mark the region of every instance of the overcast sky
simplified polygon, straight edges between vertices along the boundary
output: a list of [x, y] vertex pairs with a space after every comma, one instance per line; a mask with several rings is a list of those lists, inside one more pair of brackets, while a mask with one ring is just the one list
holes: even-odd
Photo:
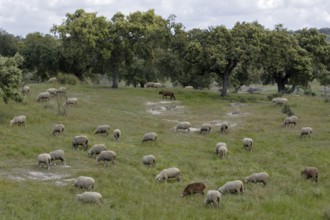
[[330, 0], [0, 0], [0, 28], [11, 34], [24, 36], [29, 33], [38, 32], [45, 34], [51, 33], [49, 31], [54, 24], [59, 25], [64, 21], [66, 13], [73, 13], [78, 9], [83, 9], [87, 12], [97, 12], [97, 16], [104, 16], [110, 20], [115, 13], [120, 11], [126, 15], [136, 11], [146, 11], [150, 9], [154, 9], [156, 14], [161, 16], [166, 19], [172, 14], [176, 15], [176, 22], [182, 23], [188, 31], [193, 28], [199, 28], [204, 29], [210, 26], [224, 25], [228, 28], [232, 28], [236, 22], [248, 22], [257, 21], [265, 27], [271, 29], [277, 24], [283, 24], [287, 29], [294, 30], [315, 27], [315, 28], [330, 27]]

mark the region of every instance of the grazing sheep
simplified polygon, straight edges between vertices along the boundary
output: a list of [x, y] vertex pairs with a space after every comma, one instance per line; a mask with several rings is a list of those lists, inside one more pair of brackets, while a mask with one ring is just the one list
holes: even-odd
[[80, 136], [76, 136], [73, 138], [72, 145], [73, 148], [76, 149], [81, 150], [77, 147], [82, 146], [84, 150], [87, 150], [88, 148], [88, 137], [83, 135], [78, 135]]
[[313, 179], [315, 182], [316, 183], [318, 182], [319, 170], [315, 167], [306, 167], [301, 171], [301, 175], [305, 176], [307, 180], [308, 179]]
[[222, 195], [219, 191], [215, 190], [208, 190], [206, 195], [205, 204], [207, 206], [211, 205], [212, 204], [214, 206], [219, 207], [221, 201], [221, 197]]
[[148, 132], [150, 133], [145, 133], [142, 140], [142, 144], [143, 142], [152, 141], [156, 141], [157, 139], [157, 133], [153, 132]]
[[243, 194], [244, 190], [244, 185], [242, 181], [240, 180], [233, 180], [235, 181], [230, 181], [226, 183], [221, 187], [217, 190], [222, 194], [229, 193], [237, 193], [242, 192]]
[[106, 151], [107, 149], [106, 145], [104, 144], [96, 144], [91, 147], [91, 148], [88, 152], [88, 156], [90, 157], [94, 155], [96, 155], [96, 156], [100, 154], [102, 151]]
[[119, 129], [115, 129], [113, 132], [113, 136], [115, 140], [115, 141], [119, 141], [119, 139], [121, 136], [121, 130]]
[[221, 133], [225, 133], [228, 129], [229, 128], [229, 124], [226, 122], [224, 122], [220, 124], [220, 131]]
[[204, 190], [206, 187], [204, 183], [200, 182], [196, 182], [194, 183], [188, 184], [184, 189], [181, 196], [183, 197], [189, 195], [200, 193], [202, 195], [204, 195]]
[[177, 168], [175, 167], [170, 168], [164, 169], [155, 177], [155, 181], [160, 182], [158, 181], [164, 180], [166, 181], [170, 178], [174, 178], [178, 181], [182, 180], [181, 179], [181, 171]]
[[212, 128], [211, 124], [207, 123], [205, 123], [201, 126], [200, 131], [200, 133], [203, 134], [209, 133], [212, 129]]
[[[49, 154], [51, 157], [51, 162], [57, 160], [62, 160], [60, 161], [64, 164], [62, 165], [66, 165], [66, 163], [64, 157], [64, 151], [60, 149], [59, 150], [55, 150], [50, 152]], [[53, 164], [56, 165], [56, 163]]]
[[51, 96], [49, 92], [42, 92], [38, 94], [36, 101], [39, 102], [45, 102], [49, 101]]
[[48, 79], [50, 80], [46, 81], [49, 83], [53, 83], [57, 82], [57, 78], [56, 77], [52, 77]]
[[77, 105], [78, 99], [74, 97], [70, 97], [72, 98], [67, 98], [64, 104], [65, 107], [70, 107], [68, 106], [75, 107]]
[[149, 166], [154, 166], [156, 162], [156, 159], [154, 155], [147, 155], [143, 157], [142, 160], [143, 164]]
[[151, 87], [155, 88], [159, 88], [164, 87], [161, 83], [153, 83], [153, 86]]
[[186, 131], [190, 132], [191, 123], [186, 121], [182, 122], [180, 122], [176, 125], [175, 130], [178, 131]]
[[218, 142], [216, 145], [216, 146], [215, 150], [216, 148], [215, 152], [218, 156], [219, 153], [219, 150], [221, 146], [223, 146], [227, 147], [226, 143], [222, 142]]
[[23, 86], [21, 91], [23, 95], [28, 95], [30, 91], [30, 87], [27, 85], [25, 85]]
[[292, 116], [286, 117], [284, 121], [283, 122], [282, 127], [289, 128], [290, 128], [290, 126], [292, 123], [294, 128], [295, 127], [297, 123], [298, 117], [294, 115]]
[[45, 165], [48, 169], [49, 170], [50, 168], [51, 158], [50, 154], [46, 153], [41, 153], [43, 154], [39, 154], [38, 157], [38, 164], [41, 169], [42, 165]]
[[163, 97], [163, 99], [166, 98], [166, 100], [168, 95], [172, 101], [172, 99], [176, 100], [176, 99], [173, 92], [169, 91], [163, 91], [163, 90], [158, 93], [161, 94]]
[[12, 125], [25, 126], [26, 120], [26, 116], [24, 115], [18, 115], [20, 116], [15, 116], [12, 120], [11, 119], [9, 124], [11, 128]]
[[243, 145], [246, 150], [251, 151], [252, 149], [253, 143], [253, 139], [251, 138], [243, 138]]
[[45, 91], [49, 93], [50, 93], [51, 96], [55, 96], [57, 93], [57, 89], [55, 88], [49, 88]]
[[55, 124], [53, 127], [52, 131], [52, 135], [59, 135], [63, 133], [64, 131], [65, 126], [62, 124]]
[[285, 98], [273, 98], [272, 101], [272, 103], [275, 103], [277, 105], [282, 105], [287, 103], [289, 101]]
[[194, 89], [193, 86], [185, 86], [184, 89]]
[[100, 125], [95, 129], [94, 134], [106, 134], [104, 135], [108, 136], [110, 128], [110, 126], [108, 125]]
[[267, 185], [269, 177], [269, 174], [266, 172], [261, 172], [259, 173], [253, 173], [253, 174], [249, 176], [244, 178], [244, 182], [248, 183], [249, 182], [256, 183], [261, 182], [265, 185]]
[[96, 192], [85, 192], [81, 194], [77, 194], [76, 196], [76, 200], [84, 203], [94, 203], [100, 206], [102, 202], [102, 195], [100, 193]]
[[57, 94], [66, 94], [66, 87], [59, 87], [57, 90]]
[[103, 151], [97, 156], [96, 161], [96, 162], [98, 165], [100, 161], [104, 161], [104, 166], [109, 166], [109, 162], [111, 161], [113, 165], [115, 164], [116, 154], [114, 151], [105, 150], [107, 151]]
[[92, 177], [84, 176], [79, 176], [78, 178], [74, 180], [73, 184], [74, 186], [79, 188], [82, 189], [86, 189], [90, 191], [90, 190], [94, 189], [95, 181]]
[[311, 137], [312, 132], [312, 128], [310, 127], [302, 127], [301, 130], [300, 136], [303, 137], [303, 136], [307, 136]]
[[154, 82], [147, 82], [145, 86], [147, 88], [152, 88], [154, 84]]
[[226, 146], [220, 146], [218, 150], [218, 155], [221, 159], [225, 158], [228, 154], [228, 150]]

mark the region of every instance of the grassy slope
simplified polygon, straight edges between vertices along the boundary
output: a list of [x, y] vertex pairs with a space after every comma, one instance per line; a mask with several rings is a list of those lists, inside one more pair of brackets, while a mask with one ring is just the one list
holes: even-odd
[[[104, 87], [76, 86], [70, 88], [68, 95], [78, 97], [79, 101], [78, 107], [69, 111], [66, 117], [57, 115], [56, 105], [54, 101], [44, 104], [36, 103], [35, 98], [39, 92], [46, 90], [51, 85], [41, 84], [30, 85], [32, 92], [24, 104], [11, 103], [7, 105], [0, 103], [0, 219], [168, 219], [217, 219], [220, 215], [224, 219], [321, 219], [325, 212], [330, 212], [328, 196], [330, 192], [330, 172], [328, 168], [330, 164], [329, 137], [329, 104], [324, 103], [319, 97], [288, 96], [291, 108], [299, 118], [298, 129], [284, 129], [280, 127], [285, 115], [281, 113], [281, 108], [273, 105], [266, 99], [266, 95], [232, 94], [227, 98], [223, 99], [213, 92], [201, 91], [175, 90], [179, 106], [183, 105], [184, 109], [170, 111], [160, 115], [152, 115], [147, 112], [146, 102], [159, 102], [161, 98], [155, 89], [143, 89], [123, 88], [115, 90]], [[242, 178], [252, 173], [266, 170], [271, 176], [269, 186], [248, 184], [244, 195], [223, 195], [221, 209], [209, 209], [204, 207], [204, 197], [199, 195], [183, 198], [179, 197], [186, 184], [196, 181], [203, 181], [208, 189], [216, 189], [228, 181]], [[55, 185], [56, 180], [40, 181], [33, 180], [26, 177], [28, 171], [37, 171], [68, 175], [72, 178], [82, 175], [92, 176], [96, 181], [96, 190], [104, 196], [104, 203], [102, 207], [81, 204], [75, 201], [75, 195], [83, 191], [75, 188], [70, 184], [64, 187]], [[91, 144], [104, 143], [117, 153], [116, 165], [107, 167], [97, 166], [94, 160], [87, 157], [87, 151], [74, 151], [71, 147], [72, 137], [79, 134], [88, 135]], [[175, 121], [190, 121], [193, 127], [199, 127], [203, 122], [227, 121], [234, 125], [228, 134], [224, 135], [214, 131], [207, 135], [174, 133]], [[61, 148], [66, 151], [67, 164], [71, 167], [55, 166], [50, 171], [38, 168], [36, 158], [38, 154]], [[153, 181], [156, 174], [163, 169], [176, 165], [182, 172], [182, 182], [157, 183]], [[110, 137], [92, 135], [98, 124], [109, 124], [113, 129], [120, 128], [123, 134], [121, 141], [117, 143]], [[300, 177], [300, 171], [305, 166], [317, 166], [320, 171], [320, 183], [316, 185]], [[226, 142], [230, 151], [228, 159], [221, 160], [214, 154], [215, 144], [221, 141]], [[25, 128], [7, 126], [14, 115], [27, 114], [27, 124]], [[157, 161], [156, 167], [150, 168], [142, 165], [141, 158], [147, 154], [155, 154]], [[63, 123], [66, 127], [64, 135], [59, 137], [53, 137], [50, 132], [54, 123]], [[301, 126], [311, 126], [314, 130], [312, 138], [305, 140], [298, 138]], [[154, 131], [158, 133], [158, 142], [140, 144], [144, 133]], [[243, 149], [241, 141], [242, 137], [251, 137], [256, 141], [252, 152], [247, 152]], [[239, 111], [246, 114], [234, 117], [228, 116], [228, 112]], [[23, 177], [25, 181], [10, 180], [9, 175]], [[233, 107], [230, 103], [244, 103], [242, 107]]]

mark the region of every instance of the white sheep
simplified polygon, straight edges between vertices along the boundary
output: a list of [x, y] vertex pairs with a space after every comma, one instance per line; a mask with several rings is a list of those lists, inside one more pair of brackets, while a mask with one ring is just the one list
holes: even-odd
[[294, 115], [292, 116], [290, 116], [286, 117], [284, 121], [283, 122], [282, 127], [289, 128], [292, 123], [294, 128], [295, 127], [297, 123], [298, 117]]
[[[60, 149], [56, 150], [49, 152], [49, 154], [51, 157], [51, 162], [57, 160], [62, 160], [60, 161], [64, 164], [62, 165], [66, 165], [66, 162], [64, 156], [64, 151]], [[54, 165], [56, 165], [55, 162]]]
[[95, 184], [95, 180], [91, 177], [85, 176], [79, 176], [78, 178], [74, 180], [73, 184], [74, 186], [82, 189], [86, 189], [90, 191], [90, 190], [94, 189]]
[[94, 144], [88, 152], [88, 156], [90, 157], [94, 155], [96, 155], [96, 156], [100, 154], [103, 151], [107, 150], [107, 148], [105, 144]]
[[152, 141], [156, 141], [157, 139], [157, 133], [153, 132], [148, 132], [150, 133], [145, 133], [142, 139], [142, 144], [143, 142]]
[[110, 128], [110, 126], [108, 125], [101, 125], [97, 126], [97, 127], [94, 132], [94, 134], [106, 134], [104, 135], [108, 136]]
[[49, 101], [51, 96], [49, 92], [42, 92], [38, 94], [36, 101], [39, 102], [45, 102]]
[[88, 137], [83, 135], [78, 135], [80, 136], [75, 136], [72, 141], [72, 147], [75, 149], [79, 149], [79, 150], [81, 149], [77, 147], [82, 146], [84, 150], [87, 150], [88, 148]]
[[46, 81], [49, 83], [53, 83], [57, 82], [57, 78], [56, 77], [52, 77], [48, 79], [50, 80]]
[[191, 123], [187, 121], [183, 121], [185, 122], [180, 122], [176, 125], [175, 130], [178, 131], [186, 131], [190, 132]]
[[243, 138], [243, 145], [246, 150], [251, 151], [252, 149], [253, 143], [253, 139], [251, 138]]
[[11, 119], [9, 124], [11, 128], [12, 125], [25, 126], [26, 120], [26, 116], [24, 115], [18, 115], [20, 116], [15, 116], [12, 120]]
[[57, 94], [57, 89], [55, 88], [49, 88], [45, 91], [49, 93], [50, 93], [51, 96], [53, 96]]
[[272, 101], [274, 103], [277, 105], [282, 105], [287, 103], [289, 101], [285, 98], [273, 98]]
[[51, 158], [50, 154], [46, 153], [41, 153], [43, 154], [39, 154], [38, 157], [38, 164], [41, 169], [43, 164], [44, 165], [49, 169], [50, 169]]
[[212, 205], [210, 204], [217, 206], [215, 207], [219, 207], [221, 200], [221, 196], [222, 196], [220, 192], [216, 190], [208, 190], [206, 195], [205, 204], [207, 206]]
[[218, 150], [218, 155], [221, 159], [225, 158], [228, 154], [228, 150], [226, 146], [220, 146]]
[[115, 129], [113, 132], [113, 136], [116, 142], [117, 141], [118, 141], [121, 136], [121, 130], [119, 129]]
[[186, 86], [185, 85], [184, 89], [194, 89], [194, 87], [192, 86], [188, 86], [190, 85]]
[[147, 82], [145, 85], [146, 88], [152, 88], [154, 84], [154, 82]]
[[30, 87], [28, 85], [24, 85], [22, 88], [22, 94], [24, 95], [28, 95], [30, 92]]
[[303, 136], [307, 136], [311, 137], [312, 131], [313, 129], [310, 127], [302, 127], [301, 130], [300, 136], [303, 137]]
[[147, 155], [143, 157], [142, 160], [143, 164], [149, 166], [154, 166], [156, 162], [156, 159], [154, 155]]
[[265, 185], [267, 185], [269, 178], [269, 174], [266, 172], [260, 172], [258, 173], [254, 173], [249, 176], [248, 176], [244, 178], [244, 182], [248, 183], [249, 182], [256, 183], [261, 182]]
[[96, 162], [98, 165], [100, 161], [104, 161], [104, 166], [108, 166], [110, 161], [111, 161], [113, 165], [115, 164], [116, 154], [114, 151], [106, 150], [107, 151], [103, 151], [97, 156], [96, 161]]
[[221, 187], [217, 190], [222, 194], [229, 193], [237, 193], [242, 192], [243, 194], [244, 190], [244, 185], [242, 181], [240, 180], [233, 180], [235, 181], [230, 181], [226, 183]]
[[222, 142], [218, 142], [216, 145], [215, 152], [218, 156], [219, 151], [218, 153], [220, 147], [223, 146], [227, 147], [226, 143]]
[[212, 129], [212, 128], [211, 124], [207, 123], [205, 123], [201, 126], [200, 131], [200, 133], [203, 134], [209, 133]]
[[220, 128], [219, 128], [221, 133], [225, 133], [229, 128], [229, 124], [226, 122], [224, 122], [220, 124]]
[[66, 87], [59, 87], [57, 90], [57, 94], [66, 94], [66, 89], [67, 91]]
[[156, 180], [157, 182], [163, 180], [167, 181], [170, 178], [174, 178], [178, 181], [182, 180], [181, 179], [181, 171], [177, 168], [176, 167], [172, 167], [172, 168], [163, 169], [155, 178], [155, 182]]
[[157, 83], [153, 83], [152, 87], [155, 88], [159, 88], [164, 87], [164, 85], [160, 83], [156, 82]]
[[74, 97], [70, 97], [72, 98], [67, 98], [64, 104], [65, 107], [75, 107], [77, 105], [78, 99]]
[[76, 196], [76, 200], [84, 203], [94, 203], [100, 206], [103, 200], [102, 195], [100, 193], [96, 192], [83, 192], [85, 193], [77, 194]]
[[62, 124], [55, 124], [53, 127], [52, 131], [52, 135], [59, 135], [63, 133], [64, 131], [65, 126]]

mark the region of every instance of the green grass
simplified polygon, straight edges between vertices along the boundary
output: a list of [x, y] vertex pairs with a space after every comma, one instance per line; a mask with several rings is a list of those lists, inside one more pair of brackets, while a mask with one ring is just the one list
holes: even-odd
[[[47, 103], [36, 103], [35, 99], [38, 93], [47, 89], [50, 84], [31, 84], [31, 93], [22, 104], [11, 102], [7, 105], [0, 102], [0, 219], [199, 219], [329, 219], [330, 165], [329, 137], [330, 107], [321, 97], [314, 97], [287, 95], [290, 106], [299, 119], [297, 127], [289, 129], [280, 128], [285, 116], [281, 111], [281, 107], [275, 106], [266, 98], [268, 94], [232, 94], [228, 97], [222, 99], [217, 92], [174, 89], [177, 101], [170, 104], [184, 107], [153, 115], [146, 111], [155, 105], [147, 105], [146, 102], [158, 103], [163, 100], [156, 89], [127, 88], [113, 89], [103, 86], [75, 85], [68, 90], [68, 97], [78, 97], [78, 107], [69, 110], [66, 116], [58, 115], [56, 103], [53, 99]], [[245, 194], [235, 195], [223, 195], [220, 209], [205, 208], [203, 196], [197, 195], [180, 198], [180, 194], [187, 184], [197, 181], [203, 181], [206, 185], [206, 190], [217, 189], [226, 182], [244, 177], [252, 173], [264, 171], [270, 173], [270, 181], [267, 186], [247, 184]], [[117, 153], [116, 165], [107, 167], [96, 165], [95, 160], [87, 157], [87, 152], [73, 150], [71, 146], [72, 137], [79, 134], [88, 135], [91, 144], [104, 143]], [[64, 181], [81, 175], [92, 176], [96, 181], [95, 190], [103, 195], [104, 203], [101, 207], [95, 205], [78, 203], [75, 199], [75, 195], [84, 191], [72, 186], [71, 182], [67, 185], [56, 185], [57, 181]], [[228, 134], [221, 134], [213, 127], [211, 134], [203, 135], [195, 133], [175, 133], [174, 127], [178, 121], [190, 121], [195, 129], [210, 121], [212, 125], [220, 121], [228, 121], [232, 126]], [[69, 167], [53, 166], [48, 170], [37, 167], [37, 154], [63, 148]], [[178, 167], [182, 173], [182, 182], [155, 183], [154, 178], [161, 170], [173, 166]], [[111, 136], [94, 135], [93, 131], [99, 124], [109, 124], [111, 129], [120, 128], [123, 134], [120, 142], [115, 142]], [[300, 171], [306, 166], [317, 166], [320, 171], [320, 179], [317, 185], [300, 177]], [[67, 176], [61, 179], [37, 180], [29, 178], [29, 172], [53, 173]], [[216, 142], [226, 142], [229, 150], [229, 157], [222, 160], [214, 154]], [[13, 115], [25, 114], [27, 118], [26, 127], [9, 127], [9, 122]], [[146, 167], [141, 163], [142, 156], [153, 153], [157, 160], [156, 167]], [[152, 131], [159, 133], [157, 142], [140, 144], [143, 134]], [[57, 137], [51, 136], [51, 128], [56, 122], [65, 124], [65, 133]], [[242, 145], [242, 137], [252, 137], [255, 143], [252, 152], [245, 151]], [[312, 138], [303, 139], [299, 138], [300, 128], [304, 126], [313, 127]], [[231, 112], [241, 113], [230, 117]], [[24, 178], [23, 182], [12, 177]]]

